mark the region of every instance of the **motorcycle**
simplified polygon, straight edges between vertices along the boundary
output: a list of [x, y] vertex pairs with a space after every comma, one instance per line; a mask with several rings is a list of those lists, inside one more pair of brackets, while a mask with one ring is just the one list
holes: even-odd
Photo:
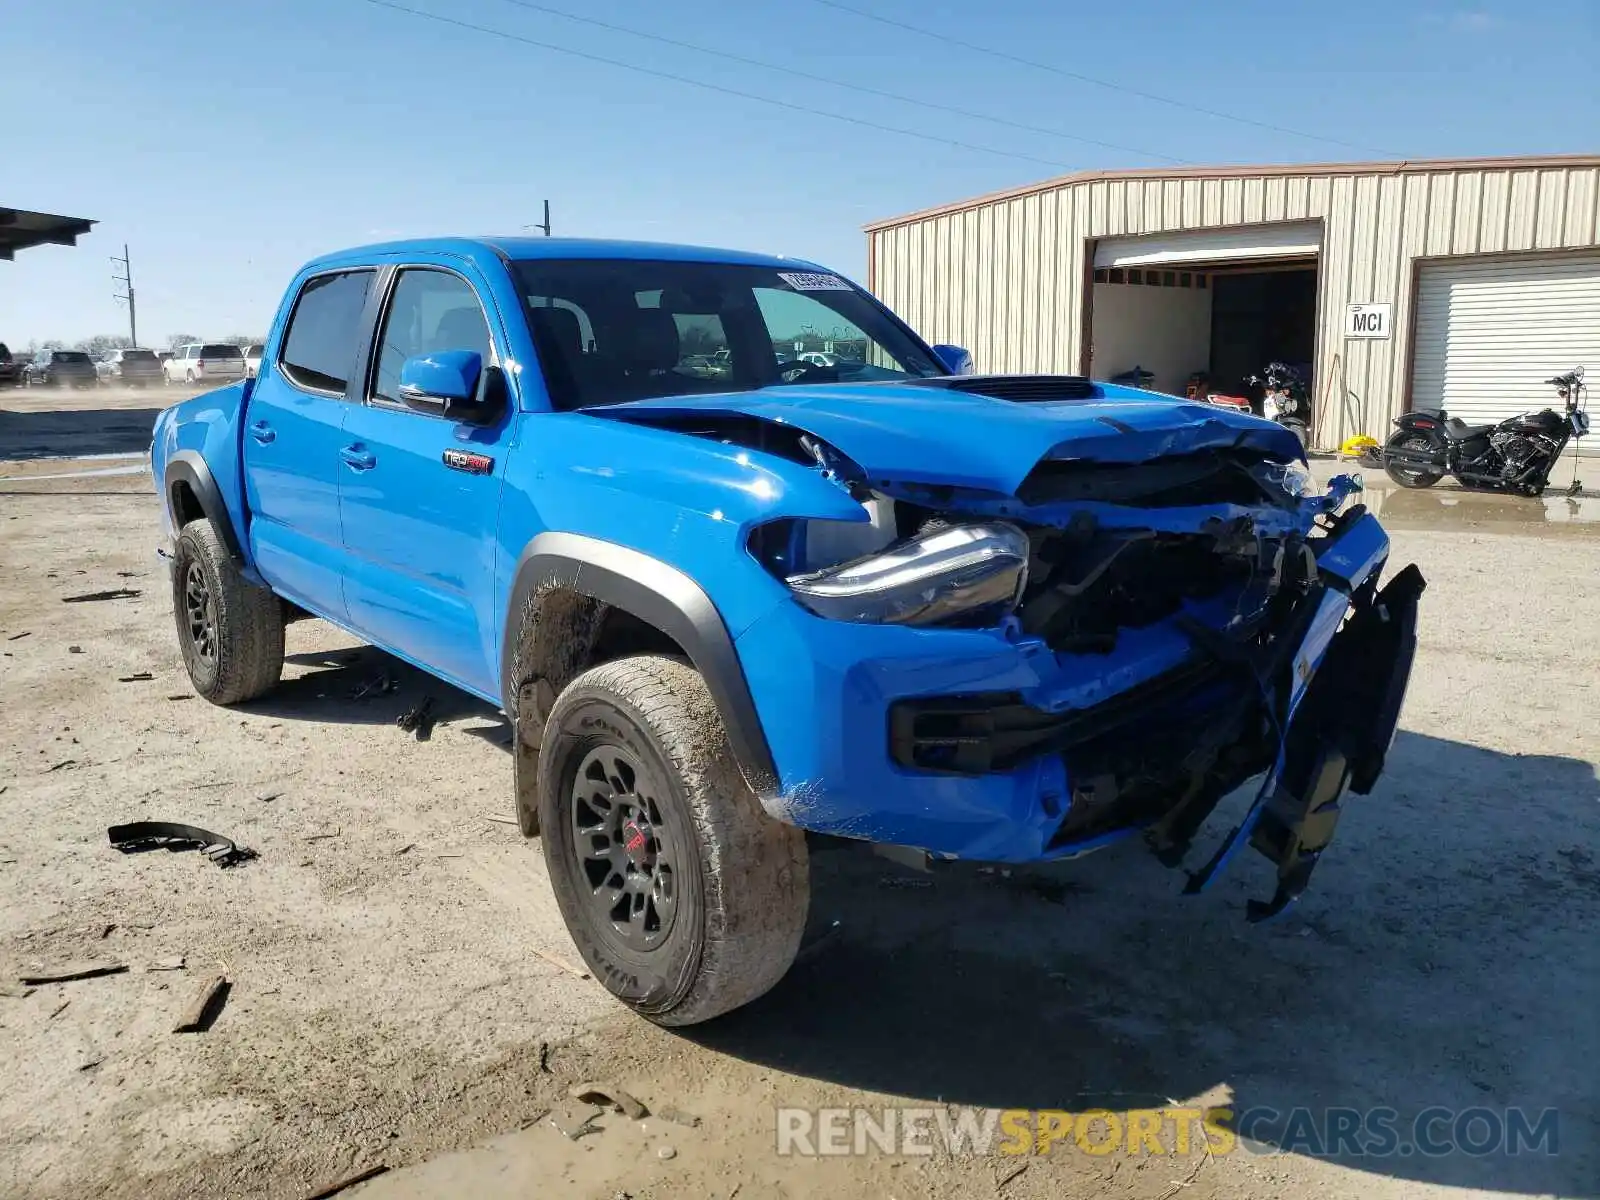
[[1414, 409], [1393, 421], [1397, 429], [1384, 446], [1383, 465], [1390, 478], [1404, 488], [1429, 488], [1447, 474], [1454, 475], [1462, 485], [1535, 497], [1542, 495], [1552, 470], [1569, 441], [1587, 434], [1590, 420], [1581, 400], [1586, 391], [1582, 366], [1544, 382], [1556, 388], [1564, 412], [1550, 408], [1513, 417], [1494, 425], [1471, 425], [1450, 416], [1442, 409]]
[[1245, 382], [1263, 389], [1262, 413], [1266, 417], [1292, 430], [1304, 447], [1308, 443], [1311, 409], [1308, 386], [1300, 372], [1284, 363], [1274, 362], [1265, 367], [1263, 375], [1249, 377]]

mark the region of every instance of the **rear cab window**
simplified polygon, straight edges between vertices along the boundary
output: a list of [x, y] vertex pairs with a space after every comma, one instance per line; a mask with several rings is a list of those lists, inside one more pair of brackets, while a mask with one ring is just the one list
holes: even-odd
[[279, 353], [278, 368], [289, 382], [300, 389], [327, 395], [344, 396], [361, 349], [362, 317], [375, 272], [369, 267], [317, 275], [306, 281], [296, 299]]

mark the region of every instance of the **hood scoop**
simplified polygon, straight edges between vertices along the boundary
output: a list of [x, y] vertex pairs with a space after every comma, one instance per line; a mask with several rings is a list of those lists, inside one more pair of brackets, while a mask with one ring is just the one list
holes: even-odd
[[1105, 399], [1104, 393], [1094, 382], [1084, 377], [1068, 375], [987, 375], [983, 376], [956, 376], [919, 379], [907, 386], [948, 390], [1019, 403], [1052, 403]]

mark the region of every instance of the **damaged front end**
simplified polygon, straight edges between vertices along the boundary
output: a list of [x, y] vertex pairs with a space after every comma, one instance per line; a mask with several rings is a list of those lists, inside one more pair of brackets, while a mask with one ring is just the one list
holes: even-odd
[[[1037, 460], [1009, 490], [898, 478], [804, 429], [804, 412], [782, 430], [741, 417], [686, 420], [676, 428], [809, 463], [861, 504], [857, 521], [778, 519], [753, 529], [749, 552], [787, 588], [804, 617], [760, 622], [738, 644], [778, 758], [783, 792], [768, 809], [810, 829], [925, 850], [931, 858], [1024, 862], [1075, 856], [1140, 831], [1163, 862], [1177, 867], [1221, 799], [1258, 776], [1262, 780], [1246, 815], [1187, 886], [1198, 892], [1248, 843], [1277, 867], [1272, 899], [1249, 906], [1252, 921], [1275, 915], [1300, 895], [1335, 830], [1344, 793], [1370, 791], [1392, 741], [1414, 654], [1421, 573], [1409, 566], [1378, 588], [1390, 543], [1376, 520], [1354, 499], [1361, 482], [1342, 475], [1317, 492], [1294, 447], [1267, 444], [1272, 432], [1160, 434], [1168, 451], [1143, 460], [1074, 456], [1068, 443]], [[1181, 405], [1156, 414], [1171, 423]]]

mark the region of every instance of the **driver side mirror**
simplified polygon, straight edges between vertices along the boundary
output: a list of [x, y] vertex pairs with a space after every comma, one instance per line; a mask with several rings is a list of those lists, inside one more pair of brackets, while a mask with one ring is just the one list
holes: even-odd
[[940, 361], [952, 374], [961, 376], [974, 374], [974, 366], [971, 354], [962, 347], [946, 344], [938, 344], [931, 348]]
[[447, 350], [407, 358], [401, 368], [398, 389], [399, 399], [413, 409], [467, 424], [486, 425], [499, 418], [505, 406], [505, 382], [498, 368], [484, 368], [481, 355], [475, 351]]

